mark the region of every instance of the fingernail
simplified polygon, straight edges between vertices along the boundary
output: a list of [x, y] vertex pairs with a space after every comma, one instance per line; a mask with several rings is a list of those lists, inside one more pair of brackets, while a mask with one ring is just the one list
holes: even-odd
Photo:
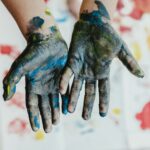
[[87, 114], [83, 115], [82, 116], [84, 120], [89, 120], [90, 118], [91, 117]]
[[57, 125], [60, 121], [59, 119], [53, 119], [52, 122], [53, 125]]
[[46, 132], [44, 133], [48, 133], [52, 131], [52, 128], [48, 128], [44, 130]]
[[73, 113], [75, 110], [73, 106], [69, 106], [68, 108], [68, 112]]
[[108, 113], [101, 112], [99, 113], [101, 117], [105, 117], [107, 114]]
[[139, 77], [142, 78], [144, 77], [144, 72], [141, 70], [137, 70], [135, 74]]
[[5, 101], [10, 99], [12, 96], [16, 91], [16, 86], [15, 86], [11, 89], [10, 85], [6, 85], [8, 86], [4, 87], [4, 92], [3, 97]]
[[66, 115], [67, 115], [68, 111], [67, 108], [63, 110], [63, 114]]
[[7, 100], [8, 98], [9, 93], [10, 95], [10, 85], [4, 85], [4, 92], [3, 96], [4, 100]]

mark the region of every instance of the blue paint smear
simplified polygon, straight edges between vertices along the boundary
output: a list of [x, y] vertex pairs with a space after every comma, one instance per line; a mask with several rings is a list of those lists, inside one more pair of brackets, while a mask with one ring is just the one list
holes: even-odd
[[29, 112], [29, 116], [32, 117], [32, 112]]
[[110, 19], [110, 17], [106, 8], [101, 1], [95, 1], [96, 5], [97, 4], [99, 11], [100, 15], [105, 17], [109, 19]]
[[16, 91], [16, 86], [14, 86], [12, 90], [13, 93], [17, 92]]
[[32, 71], [27, 75], [32, 78], [33, 78], [37, 75], [39, 71], [44, 70], [53, 69], [54, 66], [61, 67], [63, 67], [65, 64], [67, 60], [67, 56], [65, 56], [61, 57], [58, 61], [56, 58], [53, 62], [51, 59], [47, 62], [47, 65], [43, 67], [39, 67], [36, 69]]
[[64, 66], [67, 60], [67, 56], [64, 56], [60, 58], [60, 59], [52, 61], [53, 60], [49, 60], [46, 66], [42, 67], [41, 70], [45, 70], [52, 69], [55, 64], [57, 67], [61, 67]]
[[38, 121], [38, 117], [36, 115], [34, 118], [34, 123], [35, 125], [39, 130], [40, 126], [40, 125]]
[[103, 25], [102, 17], [100, 15], [99, 11], [94, 11], [91, 13], [87, 13], [89, 14], [83, 13], [81, 14], [80, 19], [81, 19], [90, 23], [96, 25], [100, 26]]
[[95, 1], [95, 2], [97, 5], [99, 10], [94, 10], [93, 12], [89, 13], [83, 13], [80, 15], [80, 19], [81, 19], [95, 25], [100, 26], [104, 24], [103, 19], [102, 21], [102, 17], [104, 17], [108, 19], [110, 19], [110, 17], [104, 5], [99, 1]]
[[53, 100], [53, 107], [55, 108], [59, 108], [59, 97], [56, 98], [51, 100]]
[[62, 106], [62, 111], [64, 115], [65, 113], [65, 116], [68, 112], [68, 106], [69, 100], [68, 96], [62, 96], [63, 105]]
[[67, 21], [69, 17], [69, 16], [68, 12], [60, 11], [60, 14], [64, 16], [61, 16], [63, 17], [57, 18], [54, 20], [58, 23], [63, 23]]

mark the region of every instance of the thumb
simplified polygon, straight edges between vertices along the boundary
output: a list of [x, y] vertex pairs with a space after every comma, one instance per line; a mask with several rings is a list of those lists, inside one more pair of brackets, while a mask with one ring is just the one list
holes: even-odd
[[14, 94], [16, 90], [16, 84], [20, 81], [21, 77], [25, 74], [23, 65], [20, 61], [16, 60], [12, 65], [10, 70], [6, 76], [3, 81], [3, 86], [4, 92], [3, 96], [4, 100], [8, 100], [8, 99], [12, 98], [12, 97]]
[[118, 55], [118, 57], [127, 68], [131, 73], [138, 77], [142, 78], [144, 77], [144, 73], [142, 69], [140, 67], [135, 59], [130, 52], [126, 44], [124, 42], [123, 44], [120, 51]]

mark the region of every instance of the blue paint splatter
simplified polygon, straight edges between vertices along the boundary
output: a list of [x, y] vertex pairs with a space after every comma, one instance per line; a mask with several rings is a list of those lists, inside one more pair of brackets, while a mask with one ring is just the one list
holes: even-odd
[[51, 26], [50, 29], [50, 31], [54, 33], [55, 32], [57, 32], [57, 30], [56, 26]]
[[34, 122], [35, 126], [39, 129], [40, 128], [40, 124], [38, 120], [38, 117], [36, 115], [34, 118]]
[[34, 17], [30, 22], [31, 25], [36, 29], [41, 28], [44, 23], [44, 19], [41, 18], [37, 16], [38, 17]]

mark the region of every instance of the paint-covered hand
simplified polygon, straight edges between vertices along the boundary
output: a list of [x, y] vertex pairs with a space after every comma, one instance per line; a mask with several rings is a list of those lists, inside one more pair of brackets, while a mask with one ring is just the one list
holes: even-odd
[[[8, 100], [15, 94], [16, 84], [20, 81], [21, 77], [25, 75], [26, 81], [26, 104], [32, 129], [36, 132], [40, 127], [39, 113], [41, 116], [45, 132], [49, 132], [51, 130], [52, 124], [56, 124], [59, 120], [59, 83], [62, 70], [66, 62], [67, 58], [67, 46], [65, 42], [62, 38], [58, 30], [53, 28], [53, 33], [46, 36], [42, 34], [38, 33], [34, 33], [30, 35], [28, 40], [28, 44], [26, 48], [23, 52], [13, 63], [9, 72], [5, 78], [3, 82], [4, 90], [4, 100]], [[66, 92], [66, 94], [62, 95], [62, 110], [65, 115], [67, 112], [68, 97]]]
[[82, 86], [84, 79], [85, 81], [85, 93], [83, 111], [82, 115], [84, 119], [90, 119], [96, 92], [96, 81], [98, 81], [99, 95], [99, 106], [100, 116], [105, 117], [108, 111], [109, 99], [109, 79], [110, 65], [112, 61], [115, 57], [118, 57], [131, 73], [138, 77], [143, 77], [144, 73], [143, 72], [131, 54], [127, 46], [121, 38], [116, 32], [113, 28], [109, 22], [109, 16], [103, 4], [98, 1], [95, 1], [99, 9], [89, 13], [86, 12], [81, 14], [80, 19], [75, 25], [68, 57], [68, 59], [61, 81], [60, 85], [61, 93], [65, 92], [67, 88], [69, 80], [74, 73], [74, 79], [71, 90], [70, 97], [70, 101], [68, 107], [68, 112], [74, 112], [79, 96]]

